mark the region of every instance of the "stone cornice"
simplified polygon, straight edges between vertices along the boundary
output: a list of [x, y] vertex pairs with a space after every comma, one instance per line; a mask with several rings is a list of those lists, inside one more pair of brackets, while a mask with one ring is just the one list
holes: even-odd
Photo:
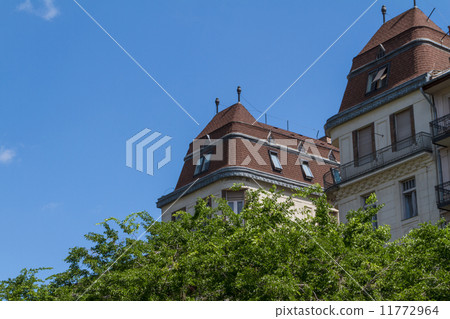
[[333, 128], [371, 111], [388, 103], [394, 100], [404, 96], [420, 88], [428, 79], [428, 72], [411, 80], [371, 98], [337, 114], [328, 119], [324, 127], [325, 131], [329, 136], [328, 131]]
[[420, 39], [415, 39], [405, 44], [399, 48], [392, 51], [388, 53], [383, 57], [370, 62], [356, 69], [351, 71], [347, 77], [349, 79], [362, 73], [378, 65], [381, 65], [388, 62], [392, 58], [409, 50], [412, 48], [423, 44], [430, 45], [450, 53], [450, 48], [447, 47], [432, 40], [425, 38], [418, 38]]
[[157, 200], [157, 207], [160, 208], [176, 200], [188, 189], [190, 189], [182, 196], [185, 196], [209, 185], [219, 180], [232, 177], [250, 178], [262, 182], [290, 189], [294, 189], [303, 187], [312, 186], [309, 184], [279, 176], [244, 167], [226, 167], [218, 170], [201, 178], [196, 183], [195, 181], [184, 186], [168, 194], [161, 197]]

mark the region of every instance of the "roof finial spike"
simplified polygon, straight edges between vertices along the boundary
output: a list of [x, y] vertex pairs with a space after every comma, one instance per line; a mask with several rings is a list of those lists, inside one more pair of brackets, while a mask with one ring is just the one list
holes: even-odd
[[384, 4], [381, 9], [381, 10], [383, 17], [383, 25], [386, 21], [385, 18], [387, 10], [386, 6]]
[[216, 115], [218, 113], [218, 109], [220, 102], [219, 98], [217, 98], [215, 99], [216, 111]]
[[237, 87], [238, 99], [238, 103], [240, 103], [240, 97], [242, 90], [240, 86]]
[[414, 0], [414, 8], [417, 8], [416, 1], [417, 0]]

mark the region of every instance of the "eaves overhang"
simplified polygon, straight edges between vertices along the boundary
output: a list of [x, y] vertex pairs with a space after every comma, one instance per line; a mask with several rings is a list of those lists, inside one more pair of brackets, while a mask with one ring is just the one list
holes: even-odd
[[326, 135], [329, 136], [329, 131], [334, 128], [343, 124], [353, 119], [369, 112], [408, 94], [420, 89], [429, 78], [429, 73], [424, 74], [419, 76], [402, 84], [380, 94], [372, 97], [354, 106], [335, 115], [328, 119], [324, 127]]
[[157, 207], [160, 208], [175, 201], [180, 198], [192, 193], [217, 181], [227, 178], [237, 177], [254, 179], [254, 180], [290, 189], [294, 189], [311, 186], [310, 184], [275, 175], [268, 173], [245, 167], [234, 166], [222, 168], [216, 171], [190, 183], [168, 194], [161, 197], [157, 200]]

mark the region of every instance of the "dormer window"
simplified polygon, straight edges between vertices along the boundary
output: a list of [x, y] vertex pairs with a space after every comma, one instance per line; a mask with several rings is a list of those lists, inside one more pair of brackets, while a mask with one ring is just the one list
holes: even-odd
[[270, 143], [274, 143], [273, 136], [272, 138], [272, 133], [270, 130], [269, 133], [267, 137], [267, 141]]
[[380, 89], [386, 86], [387, 84], [387, 80], [389, 68], [388, 65], [385, 65], [369, 73], [367, 85], [366, 93], [369, 93]]
[[305, 178], [311, 180], [315, 177], [314, 176], [309, 166], [309, 163], [307, 161], [303, 161], [301, 166], [304, 174]]
[[379, 59], [385, 56], [385, 53], [386, 51], [383, 45], [381, 43], [378, 48], [377, 59]]
[[303, 141], [300, 141], [299, 145], [298, 146], [298, 151], [301, 153], [305, 153], [305, 150], [303, 146]]
[[275, 171], [282, 171], [282, 166], [280, 161], [278, 157], [278, 153], [273, 151], [269, 151], [269, 155], [271, 160], [272, 166]]
[[211, 154], [205, 154], [200, 157], [197, 162], [194, 174], [194, 176], [207, 171], [209, 168], [210, 161], [211, 157]]
[[328, 155], [329, 160], [334, 161], [335, 163], [336, 159], [334, 153], [331, 149]]

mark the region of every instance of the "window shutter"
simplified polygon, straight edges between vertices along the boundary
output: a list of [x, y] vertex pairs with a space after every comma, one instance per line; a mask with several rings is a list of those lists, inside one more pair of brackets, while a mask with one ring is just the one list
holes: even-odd
[[358, 158], [360, 159], [366, 156], [367, 156], [373, 152], [373, 128], [372, 126], [368, 126], [358, 131], [357, 141], [358, 153]]
[[415, 132], [414, 115], [414, 110], [412, 105], [410, 108], [410, 119], [411, 135], [414, 136], [415, 136]]
[[397, 141], [395, 129], [395, 116], [396, 115], [392, 114], [390, 116], [390, 129], [391, 137], [392, 151], [396, 152], [396, 141]]
[[352, 132], [353, 147], [353, 151], [354, 161], [356, 162], [358, 159], [358, 146], [357, 135], [358, 135], [356, 130]]
[[397, 142], [399, 142], [408, 138], [412, 136], [411, 117], [411, 112], [410, 110], [406, 110], [395, 115], [395, 121], [394, 121], [396, 137]]
[[372, 123], [371, 126], [371, 137], [372, 149], [372, 153], [375, 153], [376, 149], [375, 144], [375, 140], [374, 127], [374, 123]]
[[244, 191], [227, 191], [227, 195], [226, 193], [227, 199], [229, 201], [242, 201], [246, 198], [245, 197]]

